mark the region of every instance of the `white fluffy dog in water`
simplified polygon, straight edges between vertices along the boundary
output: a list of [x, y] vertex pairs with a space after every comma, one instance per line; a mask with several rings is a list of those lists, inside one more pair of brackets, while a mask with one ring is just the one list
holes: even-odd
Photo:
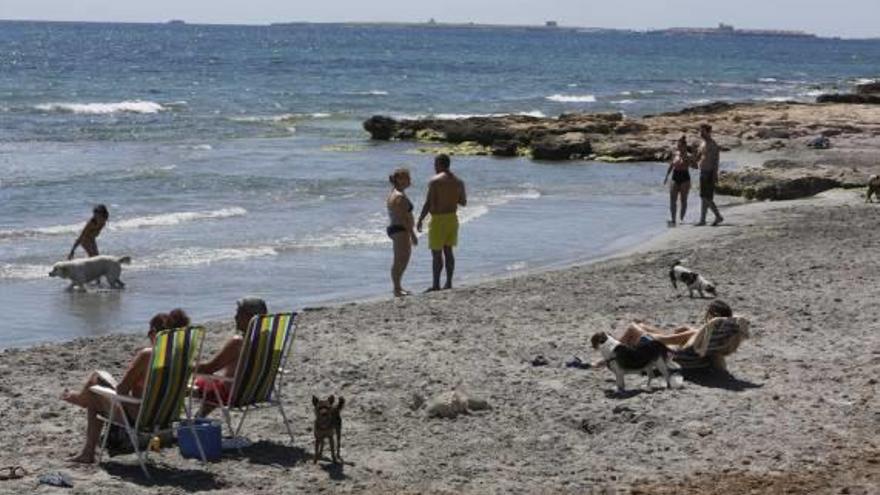
[[120, 279], [121, 264], [129, 264], [131, 260], [129, 256], [118, 257], [106, 255], [59, 262], [54, 264], [49, 276], [71, 280], [70, 290], [75, 287], [85, 290], [84, 284], [92, 281], [99, 280], [102, 276], [106, 278], [111, 287], [120, 289], [126, 286]]

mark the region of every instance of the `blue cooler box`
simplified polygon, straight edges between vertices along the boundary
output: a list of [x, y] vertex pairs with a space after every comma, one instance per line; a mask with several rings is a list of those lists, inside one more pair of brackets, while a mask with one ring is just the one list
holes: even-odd
[[198, 446], [193, 434], [193, 429], [198, 437], [207, 460], [212, 461], [218, 460], [221, 456], [222, 450], [222, 444], [221, 425], [219, 422], [206, 419], [192, 419], [193, 427], [186, 420], [176, 424], [175, 430], [175, 434], [178, 440], [178, 445], [181, 456], [185, 458], [196, 459], [201, 459]]

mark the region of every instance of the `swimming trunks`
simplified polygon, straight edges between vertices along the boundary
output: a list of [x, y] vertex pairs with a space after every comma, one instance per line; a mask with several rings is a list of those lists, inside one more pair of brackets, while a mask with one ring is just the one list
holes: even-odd
[[456, 213], [449, 213], [445, 214], [432, 214], [429, 226], [428, 240], [429, 248], [435, 251], [441, 250], [445, 247], [453, 247], [457, 245], [459, 222]]
[[225, 381], [221, 380], [200, 377], [195, 380], [195, 387], [200, 393], [202, 398], [213, 402], [217, 401], [218, 396], [223, 403], [227, 403], [229, 399], [230, 391]]
[[714, 200], [715, 182], [715, 171], [711, 171], [707, 172], [700, 172], [700, 197], [704, 199], [710, 200]]
[[680, 170], [674, 169], [672, 175], [673, 181], [677, 184], [682, 184], [688, 182], [691, 180], [689, 172], [687, 169]]

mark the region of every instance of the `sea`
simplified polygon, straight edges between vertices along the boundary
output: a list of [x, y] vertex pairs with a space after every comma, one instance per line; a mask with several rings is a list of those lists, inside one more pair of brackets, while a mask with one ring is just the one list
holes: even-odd
[[[391, 245], [385, 234], [388, 175], [395, 167], [410, 167], [415, 183], [408, 193], [419, 209], [432, 171], [432, 156], [415, 143], [371, 142], [361, 122], [375, 113], [397, 117], [522, 114], [553, 117], [565, 112], [616, 111], [629, 115], [652, 114], [715, 101], [811, 101], [821, 92], [850, 90], [855, 83], [878, 76], [880, 42], [778, 37], [674, 36], [545, 29], [383, 25], [299, 24], [265, 26], [0, 22], [0, 315], [0, 348], [118, 332], [145, 332], [152, 314], [182, 306], [196, 321], [231, 320], [237, 298], [248, 294], [265, 297], [271, 310], [300, 310], [306, 307], [390, 296]], [[518, 158], [454, 157], [452, 167], [466, 183], [471, 201], [463, 210], [456, 279], [464, 284], [586, 261], [627, 249], [666, 229], [667, 193], [662, 184], [665, 164], [551, 163]], [[123, 273], [124, 291], [93, 287], [87, 292], [66, 291], [67, 282], [47, 276], [52, 264], [63, 259], [97, 202], [108, 205], [111, 220], [97, 241], [102, 253], [133, 258]], [[403, 279], [407, 288], [420, 292], [430, 284], [430, 254], [422, 240]], [[739, 161], [727, 156], [723, 167], [737, 167]], [[694, 220], [698, 199], [692, 197], [690, 220]]]

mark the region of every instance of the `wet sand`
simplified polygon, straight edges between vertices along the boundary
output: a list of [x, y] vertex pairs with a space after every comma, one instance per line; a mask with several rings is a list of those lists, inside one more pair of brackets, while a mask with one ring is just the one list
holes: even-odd
[[[279, 414], [267, 410], [251, 414], [245, 432], [256, 444], [208, 465], [181, 459], [173, 448], [152, 457], [155, 482], [144, 480], [133, 456], [115, 457], [100, 466], [72, 466], [63, 460], [78, 450], [85, 427], [84, 413], [57, 399], [63, 389], [78, 386], [90, 369], [106, 369], [118, 375], [146, 336], [116, 335], [0, 352], [0, 466], [22, 464], [31, 474], [22, 480], [0, 481], [0, 493], [32, 493], [38, 474], [59, 470], [71, 474], [76, 486], [70, 493], [295, 493], [633, 493], [876, 493], [880, 477], [880, 398], [880, 328], [875, 307], [880, 293], [880, 260], [877, 256], [878, 205], [864, 204], [858, 190], [833, 190], [815, 198], [781, 203], [751, 203], [724, 209], [728, 221], [719, 228], [680, 226], [620, 257], [561, 270], [487, 282], [445, 292], [304, 311], [290, 366], [295, 371], [284, 390], [297, 442], [289, 447]], [[604, 369], [580, 370], [563, 366], [568, 358], [597, 359], [586, 342], [593, 331], [618, 329], [637, 317], [665, 326], [698, 323], [708, 303], [671, 289], [666, 273], [672, 260], [681, 258], [717, 283], [720, 297], [752, 321], [752, 336], [728, 362], [730, 374], [709, 374], [687, 382], [681, 390], [646, 389], [644, 379], [628, 377], [632, 393], [615, 397], [612, 373]], [[345, 396], [342, 466], [312, 462], [311, 394]], [[427, 398], [455, 388], [487, 400], [492, 409], [448, 420], [427, 418], [425, 408], [414, 409], [414, 394]], [[208, 352], [215, 350], [231, 331], [231, 322], [209, 324]], [[547, 357], [548, 366], [531, 366], [537, 354]]]

